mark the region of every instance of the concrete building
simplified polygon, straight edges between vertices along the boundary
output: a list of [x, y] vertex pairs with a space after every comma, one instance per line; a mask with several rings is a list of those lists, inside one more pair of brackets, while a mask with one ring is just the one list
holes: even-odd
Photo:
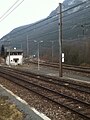
[[23, 63], [23, 51], [22, 50], [14, 49], [8, 49], [6, 53], [6, 64], [9, 65], [22, 65]]

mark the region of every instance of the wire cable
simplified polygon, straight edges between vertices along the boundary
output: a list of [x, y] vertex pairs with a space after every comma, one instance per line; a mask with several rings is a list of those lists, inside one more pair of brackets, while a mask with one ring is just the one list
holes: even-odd
[[[78, 11], [74, 12], [70, 14], [68, 14], [62, 17], [63, 18], [64, 18], [68, 21], [65, 21], [65, 23], [69, 21], [70, 19], [71, 21], [71, 18], [67, 19], [67, 17], [71, 17], [69, 16], [73, 15], [72, 19], [74, 17], [78, 17], [78, 13], [77, 15], [78, 12], [80, 17], [82, 15], [84, 14], [82, 13], [79, 12], [81, 12], [85, 10], [86, 9], [88, 9], [87, 13], [90, 13], [90, 6], [87, 8], [85, 8]], [[85, 16], [86, 15], [84, 15], [84, 16]]]
[[[63, 13], [68, 11], [74, 8], [84, 4], [88, 2], [86, 1], [84, 2], [82, 2], [69, 8], [61, 12]], [[60, 14], [59, 12], [58, 14]]]
[[19, 1], [20, 0], [18, 0], [6, 11], [0, 18], [1, 19], [14, 7]]
[[[18, 3], [19, 2], [19, 0], [14, 3], [0, 18], [1, 19], [0, 22], [2, 22], [5, 18], [8, 17], [16, 8], [20, 6], [22, 2], [24, 2], [24, 0], [23, 0], [15, 7], [14, 6], [16, 5], [16, 3]], [[14, 7], [14, 8], [13, 7]], [[13, 8], [13, 9], [12, 8]], [[12, 10], [11, 9], [12, 9]], [[10, 10], [11, 10], [11, 11]], [[10, 12], [9, 11], [10, 11]], [[9, 12], [9, 13], [8, 12]], [[8, 14], [7, 14], [8, 13]]]
[[[24, 30], [29, 28], [30, 27], [34, 26], [45, 21], [50, 20], [48, 19], [52, 19], [59, 16], [57, 15], [61, 13], [58, 13], [58, 14], [48, 17], [45, 19], [35, 23], [30, 26], [28, 26], [25, 28], [24, 29]], [[62, 13], [74, 8], [78, 6], [86, 3], [87, 2], [82, 2], [84, 3], [81, 3], [72, 7], [67, 9], [63, 11], [62, 12]], [[23, 28], [19, 30], [16, 32], [21, 32], [19, 31], [23, 30]]]
[[[36, 26], [37, 25], [43, 22], [47, 22], [46, 21], [51, 19], [54, 20], [52, 19], [57, 18], [56, 21], [58, 20], [58, 15], [54, 15], [52, 16], [51, 16], [45, 19], [38, 22], [36, 22], [36, 23], [26, 27], [26, 28], [23, 29], [23, 28], [13, 33], [13, 34], [18, 33], [18, 34], [16, 35], [21, 35], [26, 34], [26, 33], [34, 30], [35, 29], [40, 28], [44, 26], [47, 26], [49, 24], [45, 23], [44, 25], [35, 27], [30, 29], [30, 27]], [[77, 5], [73, 7], [68, 9], [68, 10], [73, 9], [73, 8], [79, 6]], [[15, 35], [14, 35], [10, 34], [11, 36], [20, 37]], [[78, 4], [80, 5], [86, 3], [85, 1], [84, 3]], [[21, 30], [24, 30], [27, 29], [25, 32]], [[54, 23], [54, 21], [53, 20], [50, 24], [49, 22], [50, 25], [52, 22]], [[22, 31], [22, 33], [20, 33], [18, 32]], [[63, 11], [64, 12], [67, 10]]]
[[[34, 30], [33, 30], [40, 29], [43, 27], [43, 28], [48, 26], [48, 23], [46, 23], [44, 25], [41, 25], [41, 26], [37, 26], [38, 27], [30, 28], [31, 26], [28, 26], [28, 28], [27, 29], [25, 28], [25, 29], [21, 29], [24, 30], [24, 31], [22, 31], [22, 33], [20, 33], [21, 30], [14, 32], [13, 34], [10, 34], [10, 36], [12, 36], [15, 37], [16, 35], [13, 35], [13, 34], [18, 34], [19, 36], [20, 34], [22, 35]], [[49, 26], [51, 24], [52, 25], [52, 23], [55, 23], [58, 19], [57, 19], [49, 23]], [[33, 26], [35, 26], [34, 24]], [[27, 30], [25, 31], [25, 29]], [[29, 29], [28, 28], [29, 28]]]

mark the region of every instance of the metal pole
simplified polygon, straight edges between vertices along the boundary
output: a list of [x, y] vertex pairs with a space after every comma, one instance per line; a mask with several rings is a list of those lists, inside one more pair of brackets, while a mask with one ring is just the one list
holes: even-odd
[[21, 44], [21, 51], [22, 49], [22, 42]]
[[38, 49], [37, 47], [38, 55], [38, 70], [40, 70], [40, 50], [39, 46], [40, 48], [40, 43], [44, 42], [42, 41], [38, 41], [34, 40], [34, 42], [37, 42], [38, 47], [37, 45]]
[[28, 48], [29, 50], [28, 45], [28, 34], [27, 37], [27, 58], [28, 56]]
[[9, 42], [9, 67], [10, 65], [10, 40]]
[[60, 11], [59, 16], [59, 77], [62, 77], [62, 5], [63, 4], [59, 3], [59, 13]]
[[9, 67], [10, 65], [10, 47], [9, 49]]
[[52, 45], [52, 63], [53, 61], [53, 45], [54, 41], [51, 41]]
[[39, 42], [37, 42], [38, 44], [38, 70], [40, 70], [39, 61], [40, 63], [39, 52]]

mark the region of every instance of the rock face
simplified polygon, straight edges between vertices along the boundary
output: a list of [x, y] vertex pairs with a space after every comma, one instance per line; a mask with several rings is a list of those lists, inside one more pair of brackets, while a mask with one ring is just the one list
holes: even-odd
[[[90, 1], [88, 0], [65, 0], [63, 3], [63, 11], [66, 10], [66, 12], [63, 12], [63, 51], [65, 54], [65, 63], [72, 64], [77, 64], [77, 65], [85, 63], [90, 64], [90, 56], [89, 52], [90, 48], [90, 39], [89, 41], [90, 33], [89, 35], [90, 31]], [[7, 42], [10, 38], [11, 42], [11, 46], [13, 47], [15, 46], [18, 48], [22, 47], [24, 51], [24, 55], [26, 55], [27, 51], [27, 37], [28, 39], [28, 47], [29, 45], [28, 54], [31, 55], [36, 55], [37, 57], [37, 44], [33, 42], [35, 41], [33, 40], [40, 41], [44, 41], [40, 45], [41, 56], [45, 59], [47, 59], [51, 60], [52, 44], [51, 40], [52, 41], [54, 41], [53, 49], [55, 50], [53, 52], [54, 56], [54, 60], [57, 61], [58, 61], [59, 48], [58, 43], [58, 16], [56, 16], [58, 12], [58, 6], [54, 11], [53, 10], [47, 18], [32, 24], [19, 27], [13, 30], [8, 34], [1, 39], [2, 41], [7, 40]], [[68, 8], [72, 8], [73, 9], [71, 9]], [[77, 7], [72, 7], [75, 6]], [[81, 4], [82, 3], [84, 4]], [[79, 5], [80, 4], [82, 5]]]

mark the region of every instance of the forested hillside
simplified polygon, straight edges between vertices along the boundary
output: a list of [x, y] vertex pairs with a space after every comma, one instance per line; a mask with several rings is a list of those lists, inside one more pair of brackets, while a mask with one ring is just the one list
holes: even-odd
[[[63, 3], [63, 11], [62, 15], [63, 15], [62, 19], [63, 29], [63, 39], [62, 43], [63, 47], [63, 51], [65, 54], [65, 63], [72, 64], [80, 65], [83, 64], [90, 64], [90, 53], [89, 55], [90, 47], [90, 1], [88, 0], [65, 0]], [[59, 38], [58, 26], [59, 16], [58, 16], [59, 11], [58, 6], [54, 11], [53, 10], [47, 18], [32, 24], [27, 25], [16, 28], [2, 38], [1, 39], [2, 43], [7, 45], [8, 42], [5, 41], [10, 41], [10, 46], [13, 47], [22, 48], [25, 56], [29, 56], [36, 55], [37, 57], [37, 42], [43, 41], [44, 42], [40, 43], [40, 56], [42, 59], [51, 61], [52, 59], [56, 62], [58, 62], [59, 50], [58, 40]], [[52, 46], [53, 48], [53, 58], [51, 57], [52, 55]]]

